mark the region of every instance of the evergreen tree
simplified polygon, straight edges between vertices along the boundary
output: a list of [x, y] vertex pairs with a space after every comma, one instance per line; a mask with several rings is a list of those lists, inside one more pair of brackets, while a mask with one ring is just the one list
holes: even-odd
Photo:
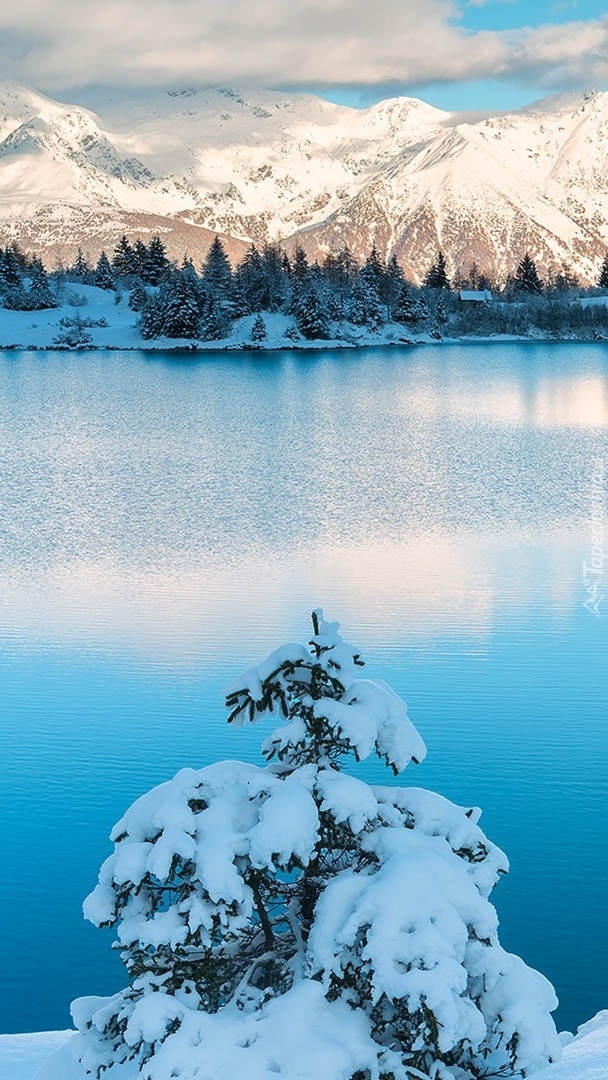
[[350, 299], [347, 305], [347, 317], [350, 322], [356, 325], [365, 327], [373, 331], [377, 331], [383, 323], [383, 307], [379, 297], [372, 283], [373, 277], [363, 270], [353, 288]]
[[389, 321], [393, 318], [395, 310], [400, 298], [405, 280], [403, 271], [397, 260], [396, 256], [392, 255], [388, 262], [382, 278], [380, 296], [386, 307], [386, 316]]
[[235, 279], [236, 289], [238, 293], [240, 309], [242, 314], [247, 314], [262, 310], [267, 310], [269, 306], [269, 299], [263, 258], [253, 243], [248, 249], [243, 260], [237, 268]]
[[394, 320], [408, 326], [417, 326], [424, 322], [429, 316], [429, 311], [428, 306], [420, 295], [415, 292], [409, 284], [404, 283], [394, 312]]
[[58, 307], [58, 301], [51, 289], [47, 273], [40, 259], [33, 259], [31, 263], [30, 270], [31, 282], [28, 297], [28, 310], [38, 310], [53, 309]]
[[171, 264], [166, 252], [166, 249], [159, 235], [152, 236], [152, 238], [148, 247], [147, 255], [146, 280], [150, 285], [158, 285], [165, 277], [171, 268]]
[[605, 254], [602, 263], [600, 273], [598, 280], [598, 286], [604, 289], [608, 289], [608, 254]]
[[131, 268], [130, 273], [139, 277], [142, 282], [152, 283], [149, 271], [149, 254], [148, 249], [144, 241], [138, 238], [132, 248], [129, 264]]
[[514, 287], [516, 291], [534, 295], [542, 294], [543, 286], [539, 277], [536, 264], [527, 252], [517, 267], [514, 278]]
[[216, 236], [211, 245], [202, 266], [202, 280], [206, 287], [215, 298], [217, 302], [229, 301], [231, 297], [233, 278], [231, 266], [220, 237]]
[[112, 290], [115, 286], [115, 279], [108, 257], [104, 251], [102, 251], [96, 267], [94, 279], [94, 285], [99, 288], [105, 290]]
[[22, 284], [22, 273], [20, 265], [12, 247], [7, 247], [0, 253], [0, 288], [9, 289], [20, 287]]
[[135, 269], [134, 264], [133, 250], [125, 234], [123, 234], [116, 246], [113, 253], [112, 264], [112, 268], [116, 276], [127, 276], [133, 273]]
[[463, 809], [431, 791], [391, 784], [371, 787], [344, 767], [375, 755], [396, 775], [424, 758], [427, 750], [402, 701], [386, 683], [360, 677], [361, 657], [341, 637], [338, 626], [314, 612], [312, 641], [284, 646], [234, 682], [228, 693], [229, 722], [236, 727], [263, 719], [279, 724], [263, 744], [266, 768], [232, 760], [181, 772], [139, 799], [113, 829], [114, 851], [102, 866], [99, 885], [85, 902], [85, 916], [96, 925], [115, 928], [131, 985], [109, 998], [83, 998], [71, 1007], [78, 1030], [71, 1048], [86, 1070], [99, 1076], [112, 1066], [132, 1059], [144, 1080], [297, 1076], [304, 1080], [339, 1077], [348, 1080], [474, 1080], [530, 1076], [561, 1056], [560, 1041], [549, 1014], [558, 1004], [549, 982], [501, 947], [490, 891], [508, 867], [505, 855], [481, 832], [478, 809]]
[[136, 312], [141, 312], [148, 302], [150, 298], [149, 295], [139, 280], [135, 284], [129, 295], [128, 305], [130, 309]]
[[224, 305], [220, 303], [210, 291], [203, 286], [200, 292], [200, 307], [201, 313], [200, 334], [201, 340], [214, 341], [221, 339], [228, 335], [230, 326], [230, 320]]
[[374, 243], [364, 265], [362, 272], [366, 280], [375, 290], [379, 297], [382, 297], [386, 267]]
[[294, 313], [298, 330], [302, 336], [309, 340], [316, 339], [326, 339], [329, 335], [329, 325], [326, 307], [323, 303], [318, 290], [312, 282], [298, 294]]
[[262, 316], [259, 312], [253, 324], [251, 332], [251, 340], [258, 346], [262, 344], [268, 337], [266, 325]]
[[69, 273], [72, 278], [84, 283], [89, 280], [91, 269], [90, 265], [81, 248], [79, 247], [75, 258], [69, 269]]
[[289, 279], [283, 267], [282, 251], [276, 246], [267, 244], [263, 249], [262, 258], [265, 281], [265, 289], [268, 311], [279, 311], [284, 305], [289, 294]]
[[447, 266], [443, 252], [439, 249], [436, 261], [428, 270], [424, 280], [424, 285], [429, 288], [442, 289], [450, 290], [451, 286], [447, 271]]
[[163, 334], [163, 329], [165, 309], [165, 304], [161, 295], [148, 295], [145, 302], [140, 310], [140, 315], [137, 325], [141, 334], [144, 339], [153, 339], [157, 338]]

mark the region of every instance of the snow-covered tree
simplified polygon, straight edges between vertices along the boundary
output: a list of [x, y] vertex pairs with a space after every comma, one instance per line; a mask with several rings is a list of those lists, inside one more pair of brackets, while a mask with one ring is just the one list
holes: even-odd
[[278, 725], [263, 742], [266, 767], [232, 761], [182, 771], [138, 800], [113, 829], [114, 851], [102, 866], [99, 884], [85, 903], [85, 914], [95, 925], [114, 927], [131, 985], [110, 998], [83, 998], [72, 1005], [77, 1028], [72, 1050], [88, 1072], [99, 1075], [112, 1065], [135, 1058], [141, 1080], [267, 1080], [276, 1075], [291, 1080], [473, 1080], [529, 1076], [560, 1056], [560, 1044], [549, 1013], [557, 1003], [549, 982], [499, 945], [496, 912], [487, 897], [508, 862], [478, 827], [479, 810], [460, 808], [434, 792], [400, 786], [371, 786], [345, 771], [348, 762], [377, 755], [395, 775], [426, 756], [425, 744], [407, 716], [405, 704], [386, 683], [361, 677], [361, 656], [340, 637], [339, 628], [315, 611], [310, 645], [285, 645], [233, 683], [227, 701], [233, 727], [268, 719]]
[[116, 276], [126, 276], [135, 273], [135, 263], [133, 249], [127, 237], [123, 233], [114, 250], [112, 260], [112, 267]]
[[146, 275], [145, 279], [149, 284], [158, 285], [165, 277], [171, 268], [171, 263], [167, 255], [166, 249], [159, 235], [154, 235], [151, 240], [147, 250], [146, 271]]
[[202, 266], [202, 279], [206, 287], [214, 296], [217, 301], [226, 301], [230, 299], [232, 287], [232, 271], [228, 257], [220, 238], [216, 236], [211, 245]]
[[608, 289], [608, 254], [605, 254], [602, 263], [598, 280], [598, 286], [604, 289]]
[[31, 282], [28, 297], [28, 306], [30, 310], [41, 310], [58, 308], [58, 301], [50, 286], [48, 275], [40, 259], [35, 258], [31, 260], [30, 272]]
[[142, 311], [149, 299], [149, 294], [143, 286], [138, 280], [134, 286], [129, 295], [128, 305], [130, 309], [136, 312]]
[[307, 288], [296, 294], [297, 298], [294, 308], [294, 313], [298, 329], [302, 336], [310, 340], [327, 338], [329, 334], [329, 325], [327, 309], [316, 285], [311, 281]]
[[411, 326], [417, 326], [424, 322], [429, 316], [429, 309], [423, 298], [407, 283], [404, 283], [394, 312], [394, 320], [403, 324]]
[[253, 323], [251, 333], [251, 340], [258, 346], [267, 340], [268, 335], [266, 325], [262, 316], [259, 312]]
[[99, 288], [108, 291], [114, 289], [115, 285], [115, 280], [109, 260], [105, 251], [102, 251], [97, 264], [94, 277], [94, 285]]
[[383, 307], [370, 275], [363, 270], [354, 285], [346, 310], [348, 320], [354, 324], [376, 331], [381, 327], [383, 320]]

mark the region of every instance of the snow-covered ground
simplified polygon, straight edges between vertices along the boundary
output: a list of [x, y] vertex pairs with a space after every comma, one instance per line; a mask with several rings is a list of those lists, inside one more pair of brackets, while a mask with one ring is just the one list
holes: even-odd
[[[61, 304], [60, 308], [37, 311], [16, 311], [0, 308], [0, 348], [46, 349], [56, 347], [54, 340], [64, 329], [59, 322], [63, 319], [90, 321], [105, 320], [108, 326], [84, 326], [92, 342], [84, 347], [102, 349], [130, 349], [159, 350], [192, 348], [210, 350], [252, 348], [251, 332], [256, 316], [249, 315], [235, 321], [229, 338], [213, 341], [161, 338], [150, 340], [143, 339], [136, 325], [139, 316], [128, 307], [129, 293], [123, 293], [119, 303], [115, 303], [115, 293], [91, 286], [67, 284], [60, 294]], [[345, 325], [343, 337], [323, 341], [295, 340], [285, 335], [294, 325], [294, 319], [284, 314], [264, 312], [263, 317], [268, 337], [260, 346], [264, 349], [348, 347], [413, 341], [404, 327], [397, 324], [388, 324], [377, 334], [359, 327]], [[429, 335], [418, 335], [416, 341], [430, 341]]]
[[[84, 1080], [84, 1073], [71, 1057], [68, 1044], [71, 1033], [67, 1031], [18, 1035], [0, 1035], [0, 1080], [34, 1080], [38, 1072], [38, 1080]], [[564, 1048], [561, 1062], [535, 1075], [538, 1080], [608, 1080], [608, 1011], [604, 1011], [583, 1026], [574, 1041]], [[126, 1070], [122, 1068], [108, 1074], [111, 1080], [131, 1080], [136, 1074], [132, 1069]], [[332, 1077], [319, 1075], [317, 1080], [332, 1080]], [[268, 1072], [269, 1080], [274, 1080], [277, 1072]]]

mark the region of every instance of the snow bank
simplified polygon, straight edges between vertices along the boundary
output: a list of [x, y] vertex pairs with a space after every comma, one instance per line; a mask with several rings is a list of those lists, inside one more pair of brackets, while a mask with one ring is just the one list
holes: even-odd
[[[72, 1058], [69, 1047], [70, 1031], [16, 1035], [0, 1035], [0, 1080], [84, 1080], [85, 1074]], [[605, 1080], [608, 1076], [608, 1011], [604, 1011], [580, 1028], [577, 1037], [565, 1047], [562, 1061], [534, 1075], [539, 1080]], [[328, 1043], [333, 1039], [332, 1056], [336, 1057], [342, 1053], [348, 1032], [342, 1025], [336, 1035], [331, 1034], [335, 1019], [328, 1004], [325, 1021]], [[286, 1054], [285, 1046], [289, 1047], [289, 1037], [295, 1033], [290, 1029], [277, 1034], [277, 1044], [273, 1049], [274, 1056]], [[133, 1080], [136, 1074], [131, 1065], [113, 1070], [108, 1076], [109, 1080]], [[276, 1060], [268, 1063], [255, 1079], [277, 1080]], [[319, 1065], [318, 1080], [334, 1080], [336, 1074], [326, 1062]], [[220, 1080], [221, 1074], [218, 1070], [213, 1076], [213, 1080]], [[297, 1061], [296, 1053], [292, 1053], [292, 1060]]]

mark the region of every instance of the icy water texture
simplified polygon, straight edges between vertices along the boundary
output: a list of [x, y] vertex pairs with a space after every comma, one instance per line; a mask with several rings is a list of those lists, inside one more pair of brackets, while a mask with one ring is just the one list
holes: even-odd
[[[7, 1031], [64, 1028], [73, 996], [118, 989], [123, 974], [107, 935], [83, 923], [79, 907], [107, 853], [109, 828], [134, 798], [184, 765], [201, 766], [224, 756], [258, 760], [259, 729], [233, 732], [225, 727], [221, 690], [229, 678], [277, 644], [307, 636], [310, 607], [322, 604], [366, 654], [369, 675], [383, 676], [401, 691], [429, 748], [427, 763], [409, 768], [402, 781], [432, 788], [465, 805], [481, 804], [486, 832], [509, 853], [513, 870], [494, 893], [503, 944], [552, 977], [561, 998], [560, 1027], [572, 1027], [607, 1005], [608, 624], [583, 609], [582, 562], [590, 556], [591, 477], [595, 462], [608, 460], [608, 363], [605, 346], [496, 345], [381, 351], [191, 357], [126, 353], [0, 355], [0, 767], [0, 927], [1, 1027]], [[384, 778], [380, 764], [364, 768], [367, 778]]]

